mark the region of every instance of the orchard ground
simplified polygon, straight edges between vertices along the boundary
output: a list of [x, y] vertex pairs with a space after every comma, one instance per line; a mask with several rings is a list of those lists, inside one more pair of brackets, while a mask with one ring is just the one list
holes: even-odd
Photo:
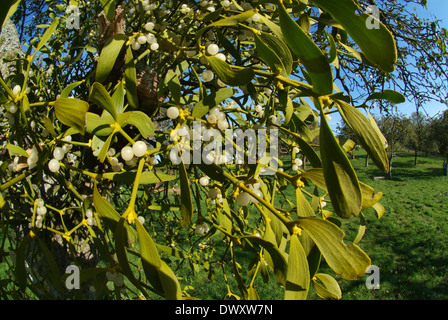
[[[365, 153], [361, 150], [357, 150], [354, 157], [351, 161], [361, 181], [365, 182], [384, 194], [381, 202], [387, 211], [379, 221], [372, 208], [364, 212], [367, 223], [367, 230], [359, 245], [372, 258], [372, 265], [378, 266], [380, 273], [380, 288], [376, 290], [368, 290], [365, 283], [368, 275], [353, 282], [344, 281], [325, 265], [321, 266], [319, 272], [334, 275], [342, 288], [342, 299], [385, 300], [399, 299], [408, 300], [448, 300], [448, 177], [442, 175], [442, 166], [444, 158], [440, 156], [419, 156], [418, 165], [414, 166], [414, 152], [399, 151], [393, 161], [393, 180], [375, 180], [374, 177], [385, 176], [371, 163], [366, 169], [365, 164]], [[181, 278], [181, 286], [190, 285], [189, 294], [194, 297], [207, 300], [234, 299], [226, 296], [227, 288], [221, 267], [232, 270], [232, 261], [228, 260], [223, 265], [214, 265], [214, 279], [209, 281], [209, 273], [202, 271], [193, 273], [191, 267], [186, 263], [181, 263], [175, 273]], [[255, 287], [260, 297], [267, 300], [283, 300], [284, 290], [275, 284], [274, 276], [271, 271], [269, 280], [266, 284], [259, 275], [255, 282]], [[254, 257], [253, 253], [246, 248], [235, 246], [235, 253], [241, 257], [243, 270], [241, 274], [246, 285], [252, 278], [244, 272]], [[345, 242], [349, 243], [356, 237], [358, 222], [354, 219], [343, 222], [343, 229], [346, 233]], [[229, 276], [227, 280], [232, 293], [239, 294], [236, 280]], [[7, 281], [5, 272], [6, 264], [0, 260], [0, 281]], [[293, 189], [285, 189], [285, 195], [293, 200], [295, 196]], [[320, 299], [310, 286], [309, 299]], [[226, 255], [224, 243], [218, 250], [217, 255]], [[215, 236], [219, 247], [219, 232]]]

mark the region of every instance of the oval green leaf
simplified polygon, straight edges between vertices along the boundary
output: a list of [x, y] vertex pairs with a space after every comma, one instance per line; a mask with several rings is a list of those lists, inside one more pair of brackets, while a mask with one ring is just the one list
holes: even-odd
[[[337, 1], [331, 0], [313, 0], [312, 2], [317, 5], [325, 11], [331, 14], [334, 19], [338, 22], [357, 44], [371, 63], [380, 69], [386, 72], [390, 72], [394, 71], [397, 58], [397, 51], [395, 42], [393, 37], [389, 30], [379, 21], [374, 17], [365, 13], [361, 16], [357, 15], [357, 9], [352, 0], [341, 0]], [[373, 21], [375, 25], [373, 28], [369, 28]]]
[[316, 93], [323, 95], [330, 94], [333, 92], [333, 77], [331, 68], [326, 57], [320, 49], [293, 19], [288, 13], [286, 9], [282, 3], [280, 3], [279, 8], [280, 26], [285, 39], [287, 43], [292, 50], [298, 57], [307, 71], [312, 81], [313, 89]]
[[55, 114], [58, 120], [64, 124], [75, 129], [81, 133], [81, 134], [85, 134], [86, 124], [86, 115], [90, 105], [86, 102], [81, 100], [70, 98], [60, 98], [55, 101], [54, 108]]
[[308, 294], [310, 282], [310, 276], [308, 263], [306, 255], [304, 250], [299, 240], [297, 235], [293, 234], [291, 237], [287, 273], [286, 277], [285, 292], [285, 300], [305, 300]]
[[377, 167], [382, 171], [386, 173], [389, 171], [389, 161], [384, 144], [376, 129], [371, 124], [368, 118], [360, 111], [356, 108], [342, 101], [337, 100], [338, 109], [342, 117], [346, 123], [353, 131], [356, 135], [359, 141]]
[[328, 264], [336, 273], [341, 275], [344, 280], [356, 280], [364, 275], [367, 267], [371, 265], [371, 260], [361, 248], [355, 244], [346, 245], [343, 241], [345, 234], [342, 230], [330, 221], [314, 217], [299, 219], [298, 221], [299, 227], [303, 229], [311, 238], [317, 246]]
[[344, 218], [348, 218], [352, 216], [356, 216], [361, 212], [362, 196], [360, 186], [357, 176], [346, 154], [342, 149], [333, 134], [324, 115], [321, 116], [320, 139], [320, 147], [324, 176], [328, 192], [334, 209], [338, 216]]

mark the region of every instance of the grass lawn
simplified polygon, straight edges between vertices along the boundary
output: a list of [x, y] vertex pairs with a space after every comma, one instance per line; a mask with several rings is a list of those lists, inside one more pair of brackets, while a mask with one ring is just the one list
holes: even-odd
[[[386, 214], [378, 221], [373, 213], [367, 214], [368, 224], [366, 233], [360, 245], [370, 256], [373, 264], [380, 268], [380, 290], [368, 291], [365, 286], [365, 278], [351, 283], [340, 281], [344, 299], [448, 299], [448, 177], [442, 176], [442, 168], [443, 158], [438, 156], [419, 157], [418, 165], [414, 166], [413, 153], [398, 152], [393, 164], [393, 180], [373, 180], [374, 176], [381, 176], [380, 172], [371, 164], [368, 168], [364, 168], [365, 156], [361, 155], [352, 161], [360, 179], [384, 194], [381, 202], [386, 208]], [[347, 232], [347, 239], [353, 239], [349, 232]]]

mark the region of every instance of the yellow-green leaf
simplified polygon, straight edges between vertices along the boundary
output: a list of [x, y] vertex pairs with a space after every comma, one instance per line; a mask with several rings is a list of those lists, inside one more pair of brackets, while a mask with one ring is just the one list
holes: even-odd
[[[389, 30], [379, 21], [373, 16], [366, 14], [358, 15], [356, 7], [353, 0], [313, 0], [312, 2], [324, 10], [332, 15], [333, 19], [337, 21], [351, 37], [361, 49], [370, 62], [377, 67], [386, 72], [390, 72], [394, 71], [397, 58], [397, 51], [395, 42], [393, 37]], [[371, 20], [379, 27], [369, 28], [368, 26]]]
[[331, 68], [327, 58], [320, 49], [291, 17], [282, 3], [280, 3], [279, 8], [280, 26], [285, 39], [287, 43], [292, 50], [298, 57], [308, 73], [312, 81], [313, 89], [316, 93], [324, 95], [333, 93], [333, 77]]
[[137, 81], [136, 68], [134, 62], [133, 52], [132, 51], [131, 46], [128, 46], [126, 56], [125, 67], [125, 71], [124, 75], [125, 81], [126, 97], [129, 104], [131, 106], [134, 108], [138, 108], [139, 106], [137, 86]]
[[40, 40], [36, 48], [36, 52], [37, 52], [42, 49], [42, 48], [51, 37], [53, 35], [57, 28], [59, 23], [59, 18], [55, 18], [51, 24], [40, 39]]
[[187, 227], [191, 223], [193, 212], [193, 207], [190, 186], [189, 181], [185, 166], [183, 162], [178, 165], [179, 171], [179, 176], [181, 189], [180, 194], [181, 192], [181, 217], [182, 215], [181, 226], [183, 228]]
[[55, 101], [54, 108], [57, 119], [66, 125], [75, 129], [81, 133], [81, 134], [85, 134], [86, 124], [86, 115], [90, 105], [86, 102], [81, 100], [69, 98], [60, 98]]
[[[144, 185], [153, 184], [161, 182], [176, 180], [176, 176], [170, 175], [163, 173], [158, 172], [144, 171], [141, 175], [139, 183], [140, 185]], [[119, 183], [129, 184], [133, 184], [135, 180], [136, 175], [136, 171], [129, 171], [125, 172], [110, 172], [102, 174], [103, 178]]]
[[226, 84], [234, 86], [238, 86], [246, 84], [252, 80], [255, 74], [252, 68], [246, 67], [232, 67], [226, 62], [217, 57], [213, 56], [206, 56], [206, 57], [212, 68], [217, 75], [220, 80]]
[[142, 259], [143, 259], [152, 266], [158, 269], [162, 266], [162, 260], [161, 260], [156, 246], [152, 239], [146, 230], [137, 218], [135, 221], [139, 244], [140, 244], [140, 252]]
[[103, 83], [107, 78], [112, 70], [125, 42], [129, 39], [125, 34], [117, 34], [109, 39], [106, 43], [102, 50], [99, 58], [95, 76], [95, 81]]
[[377, 167], [382, 171], [386, 173], [389, 171], [389, 161], [385, 147], [381, 137], [379, 136], [375, 127], [374, 128], [368, 118], [360, 111], [356, 108], [342, 101], [337, 100], [338, 109], [345, 122], [353, 131], [356, 135], [359, 141]]
[[328, 192], [334, 209], [338, 216], [345, 218], [358, 215], [361, 211], [362, 197], [360, 186], [357, 176], [346, 154], [339, 145], [332, 132], [324, 115], [321, 116], [320, 137], [320, 147], [324, 176]]
[[310, 282], [310, 277], [308, 263], [306, 255], [304, 250], [296, 234], [291, 236], [287, 271], [285, 289], [285, 300], [305, 300], [308, 294]]
[[116, 107], [109, 93], [106, 89], [101, 83], [97, 82], [95, 82], [92, 87], [89, 97], [89, 101], [97, 105], [110, 114], [113, 118], [115, 121], [117, 118], [117, 112]]
[[[342, 292], [336, 280], [331, 276], [327, 274], [322, 274], [320, 273], [315, 275], [316, 280], [313, 277], [313, 283], [316, 293], [323, 299], [333, 299], [340, 300], [342, 297]], [[318, 280], [321, 281], [322, 285], [316, 281]]]
[[363, 250], [355, 244], [346, 245], [343, 241], [345, 234], [340, 228], [328, 220], [312, 217], [308, 218], [303, 218], [298, 220], [299, 227], [303, 229], [312, 239], [319, 249], [328, 265], [337, 273], [341, 275], [343, 279], [350, 280], [356, 280], [364, 275], [367, 267], [371, 265], [371, 260]]

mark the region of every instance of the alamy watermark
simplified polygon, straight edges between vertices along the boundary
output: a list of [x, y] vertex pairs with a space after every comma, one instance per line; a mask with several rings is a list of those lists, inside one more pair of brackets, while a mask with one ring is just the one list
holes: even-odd
[[378, 267], [374, 265], [372, 265], [367, 268], [366, 273], [367, 274], [369, 274], [365, 282], [366, 288], [369, 290], [375, 290], [380, 289], [380, 271]]
[[366, 12], [369, 16], [368, 18], [367, 16], [366, 25], [367, 29], [371, 30], [374, 29], [380, 29], [380, 11], [378, 7], [374, 5], [370, 5], [366, 8]]
[[74, 5], [69, 5], [66, 9], [66, 13], [69, 15], [66, 20], [66, 25], [67, 29], [72, 30], [79, 30], [80, 28], [80, 11], [78, 7]]
[[170, 152], [170, 159], [173, 164], [200, 164], [204, 163], [208, 165], [212, 163], [221, 164], [261, 164], [263, 168], [259, 174], [266, 175], [274, 175], [278, 168], [278, 129], [274, 128], [267, 129], [263, 128], [259, 129], [227, 129], [223, 131], [216, 129], [208, 129], [199, 121], [194, 121], [191, 130], [187, 126], [174, 129], [171, 133], [170, 138], [174, 145]]

